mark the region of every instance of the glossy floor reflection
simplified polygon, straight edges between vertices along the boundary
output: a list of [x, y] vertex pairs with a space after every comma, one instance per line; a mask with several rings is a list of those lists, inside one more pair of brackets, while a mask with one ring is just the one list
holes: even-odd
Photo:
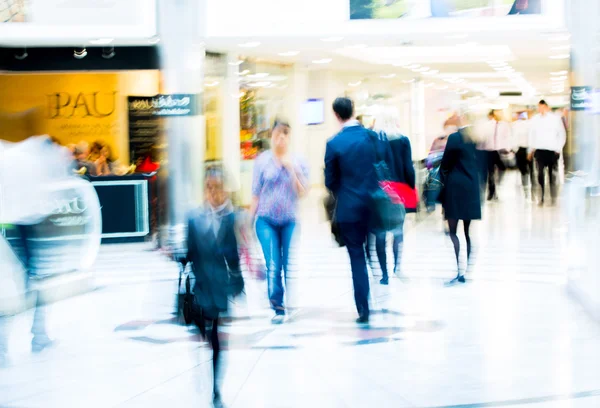
[[[560, 208], [538, 208], [522, 202], [515, 184], [507, 180], [499, 202], [486, 205], [485, 220], [476, 226], [477, 262], [467, 286], [444, 288], [442, 282], [454, 274], [452, 247], [437, 215], [407, 226], [402, 270], [408, 280], [393, 279], [388, 287], [379, 286], [377, 276], [372, 279], [373, 320], [367, 328], [356, 327], [348, 259], [343, 249], [333, 247], [325, 226], [317, 222], [319, 209], [307, 205], [301, 240], [296, 247], [289, 302], [293, 309], [287, 324], [271, 326], [264, 282], [248, 281], [247, 296], [236, 301], [231, 321], [224, 329], [228, 351], [223, 395], [226, 406], [235, 408], [366, 407], [561, 407], [588, 408], [600, 406], [600, 330], [567, 295], [564, 286], [563, 228]], [[9, 367], [0, 370], [0, 406], [13, 408], [46, 407], [150, 407], [183, 406], [210, 407], [210, 353], [192, 330], [175, 324], [172, 316], [175, 287], [173, 272], [148, 275], [139, 264], [111, 266], [111, 262], [101, 259], [97, 273], [102, 286], [97, 291], [52, 305], [49, 329], [59, 344], [35, 356], [29, 352], [29, 314], [13, 319]], [[140, 251], [138, 247], [113, 247], [104, 251], [112, 257], [120, 251]], [[144, 255], [133, 256], [127, 258], [143, 262]]]

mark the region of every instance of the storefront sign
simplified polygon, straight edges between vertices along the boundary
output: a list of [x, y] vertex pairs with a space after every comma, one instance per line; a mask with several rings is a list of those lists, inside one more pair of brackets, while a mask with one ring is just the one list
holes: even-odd
[[588, 110], [592, 108], [592, 87], [588, 86], [578, 86], [574, 87], [571, 87], [571, 111], [583, 111]]
[[152, 148], [158, 143], [160, 132], [160, 120], [155, 114], [154, 97], [134, 96], [128, 96], [128, 103], [129, 133], [129, 145], [130, 161], [139, 165], [143, 161], [148, 158], [151, 159], [152, 155]]
[[491, 0], [470, 1], [424, 0], [415, 1], [395, 0], [350, 0], [350, 19], [388, 19], [442, 17], [461, 17], [500, 16], [526, 14], [542, 14], [542, 0], [515, 0], [511, 2]]
[[160, 116], [194, 116], [199, 114], [198, 103], [199, 98], [193, 94], [174, 94], [170, 95], [159, 95], [154, 99], [155, 115]]

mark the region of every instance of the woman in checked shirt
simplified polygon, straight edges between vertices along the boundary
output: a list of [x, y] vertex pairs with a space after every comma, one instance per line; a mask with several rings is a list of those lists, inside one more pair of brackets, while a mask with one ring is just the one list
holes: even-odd
[[252, 214], [256, 217], [256, 232], [262, 248], [267, 268], [268, 292], [271, 306], [275, 313], [272, 322], [276, 324], [283, 323], [285, 316], [283, 275], [287, 278], [290, 247], [296, 225], [298, 201], [306, 193], [308, 186], [308, 171], [304, 161], [290, 154], [289, 148], [291, 129], [287, 121], [276, 120], [272, 132], [270, 149], [259, 156], [255, 165], [252, 190], [253, 196]]

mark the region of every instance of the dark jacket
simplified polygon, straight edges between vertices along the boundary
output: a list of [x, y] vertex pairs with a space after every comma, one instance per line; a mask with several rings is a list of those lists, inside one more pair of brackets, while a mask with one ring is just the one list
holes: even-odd
[[361, 126], [350, 126], [345, 128], [339, 133], [327, 142], [325, 157], [325, 185], [334, 195], [337, 201], [336, 216], [337, 223], [353, 223], [369, 219], [370, 215], [369, 210], [370, 194], [377, 181], [373, 166], [376, 159], [375, 151], [377, 142], [377, 135], [372, 131], [368, 130]]
[[465, 138], [464, 129], [449, 136], [441, 165], [442, 180], [444, 184], [441, 199], [446, 219], [471, 220], [481, 219], [481, 200], [479, 178], [479, 168], [476, 145]]
[[[387, 160], [389, 164], [392, 173], [393, 181], [404, 183], [414, 190], [416, 185], [416, 175], [412, 158], [412, 151], [410, 141], [407, 137], [400, 135], [401, 136], [388, 137], [390, 149], [390, 154]], [[406, 208], [407, 212], [415, 212], [417, 208]]]
[[241, 293], [243, 286], [243, 281], [240, 268], [240, 263], [235, 228], [235, 214], [230, 206], [221, 218], [220, 227], [216, 237], [212, 227], [212, 217], [210, 210], [202, 209], [192, 212], [188, 219], [187, 260], [192, 263], [192, 269], [195, 277], [194, 296], [196, 305], [200, 307], [207, 318], [216, 318], [219, 312], [223, 312], [227, 310], [229, 296]]

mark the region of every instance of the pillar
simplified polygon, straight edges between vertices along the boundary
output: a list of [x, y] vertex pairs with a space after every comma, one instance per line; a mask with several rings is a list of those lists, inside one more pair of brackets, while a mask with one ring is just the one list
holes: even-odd
[[238, 56], [230, 53], [227, 57], [227, 70], [222, 89], [223, 91], [222, 97], [223, 105], [221, 123], [222, 135], [221, 144], [222, 160], [228, 174], [231, 191], [239, 192], [240, 186], [241, 160], [240, 133], [240, 88], [238, 79], [239, 67], [237, 64]]
[[[161, 61], [163, 72], [163, 94], [197, 94], [199, 108], [202, 109], [202, 94], [204, 82], [203, 70], [205, 55], [204, 42], [204, 0], [159, 0], [158, 6]], [[203, 188], [203, 175], [205, 151], [205, 118], [201, 110], [198, 115], [165, 118], [164, 126], [168, 145], [168, 208], [169, 230], [168, 245], [176, 249], [183, 245], [187, 212], [201, 203]]]
[[413, 145], [412, 147], [413, 153], [413, 160], [417, 161], [423, 159], [427, 156], [427, 150], [429, 146], [426, 146], [425, 125], [425, 89], [423, 80], [417, 78], [411, 85], [411, 127], [410, 125], [411, 130], [410, 134]]

